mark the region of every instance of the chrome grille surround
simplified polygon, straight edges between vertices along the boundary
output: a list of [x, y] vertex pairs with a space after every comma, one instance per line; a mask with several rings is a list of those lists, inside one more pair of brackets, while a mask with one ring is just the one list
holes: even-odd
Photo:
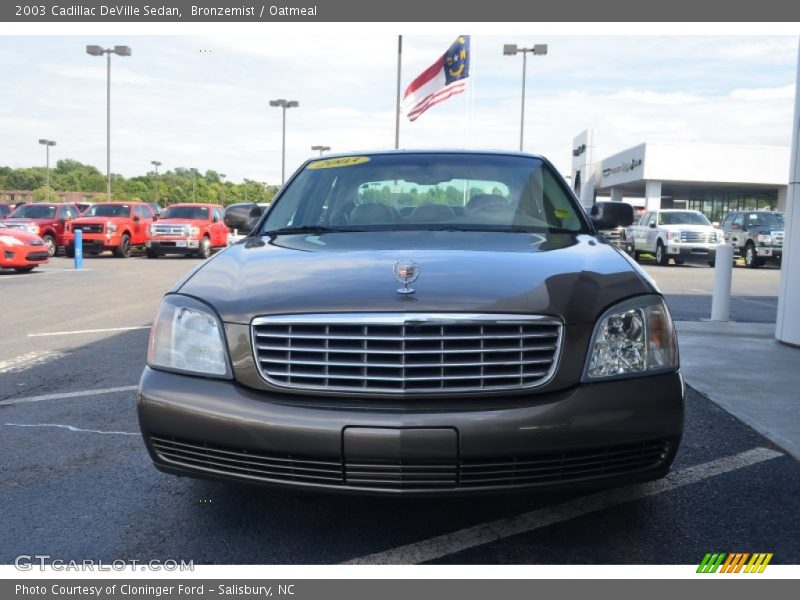
[[773, 244], [771, 245], [778, 247], [782, 247], [784, 240], [784, 231], [772, 231], [771, 233]]
[[189, 225], [185, 224], [160, 224], [156, 223], [153, 230], [155, 236], [187, 236], [189, 232]]
[[711, 233], [692, 231], [680, 231], [680, 241], [688, 243], [716, 243], [716, 233]]
[[72, 231], [80, 230], [85, 233], [103, 233], [104, 231], [105, 225], [101, 223], [95, 224], [88, 223], [86, 224], [76, 224], [71, 226]]
[[562, 321], [556, 317], [509, 314], [442, 313], [332, 313], [256, 317], [251, 323], [251, 336], [254, 358], [262, 378], [275, 387], [297, 390], [391, 394], [439, 394], [507, 391], [536, 388], [548, 382], [555, 374], [560, 353], [563, 328]]

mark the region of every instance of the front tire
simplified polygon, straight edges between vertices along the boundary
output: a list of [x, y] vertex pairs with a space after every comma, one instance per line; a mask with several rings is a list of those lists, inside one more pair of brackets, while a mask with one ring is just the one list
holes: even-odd
[[666, 249], [663, 243], [659, 240], [657, 244], [656, 251], [656, 261], [658, 265], [663, 266], [667, 266], [669, 263], [669, 257], [666, 252]]
[[761, 263], [759, 259], [754, 244], [747, 244], [745, 251], [745, 266], [752, 269], [760, 267]]
[[197, 253], [200, 258], [205, 259], [209, 258], [211, 254], [211, 246], [209, 238], [203, 237], [200, 241], [199, 246], [198, 253]]
[[146, 253], [147, 258], [152, 259], [156, 259], [160, 257], [159, 253], [154, 250], [147, 248]]
[[131, 247], [130, 236], [127, 234], [123, 234], [120, 239], [120, 242], [118, 247], [114, 249], [114, 255], [121, 258], [129, 258], [131, 254]]
[[57, 253], [57, 248], [56, 241], [54, 236], [50, 234], [45, 234], [42, 238], [47, 248], [48, 253], [49, 257], [53, 257]]

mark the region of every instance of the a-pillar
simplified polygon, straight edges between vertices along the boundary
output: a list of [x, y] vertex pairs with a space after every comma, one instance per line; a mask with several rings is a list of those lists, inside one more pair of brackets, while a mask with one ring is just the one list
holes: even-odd
[[[796, 93], [794, 111], [792, 153], [786, 208], [785, 229], [780, 286], [776, 327], [776, 338], [785, 343], [800, 346], [800, 163], [797, 156], [800, 151], [800, 94]], [[799, 53], [796, 92], [800, 89], [800, 51]]]
[[610, 200], [612, 201], [619, 202], [623, 201], [623, 194], [621, 189], [619, 188], [612, 187], [610, 191]]

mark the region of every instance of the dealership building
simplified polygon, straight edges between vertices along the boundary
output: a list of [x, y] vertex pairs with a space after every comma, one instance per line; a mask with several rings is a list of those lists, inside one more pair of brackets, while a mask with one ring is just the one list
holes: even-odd
[[790, 147], [777, 147], [696, 143], [657, 143], [645, 142], [606, 157], [596, 157], [594, 133], [587, 129], [573, 140], [571, 182], [583, 205], [589, 207], [597, 200], [625, 201], [648, 209], [663, 208], [684, 208], [700, 210], [713, 221], [721, 221], [725, 213], [731, 210], [758, 209], [785, 210], [790, 159]]

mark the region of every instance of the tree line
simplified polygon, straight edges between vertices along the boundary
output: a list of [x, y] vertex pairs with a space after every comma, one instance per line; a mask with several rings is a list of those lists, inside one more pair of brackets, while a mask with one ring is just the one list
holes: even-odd
[[[166, 205], [182, 202], [201, 202], [227, 205], [240, 202], [271, 202], [278, 190], [278, 186], [267, 185], [247, 179], [242, 183], [225, 182], [217, 171], [207, 170], [203, 173], [193, 168], [178, 167], [156, 175], [153, 171], [145, 175], [128, 178], [112, 173], [112, 195], [114, 200], [154, 202]], [[107, 177], [95, 167], [70, 159], [60, 159], [50, 171], [50, 189], [56, 191], [105, 193], [107, 188]], [[0, 190], [21, 190], [32, 191], [34, 200], [41, 201], [47, 197], [46, 178], [46, 167], [31, 167], [14, 169], [0, 165]], [[105, 194], [93, 200], [105, 201]]]

